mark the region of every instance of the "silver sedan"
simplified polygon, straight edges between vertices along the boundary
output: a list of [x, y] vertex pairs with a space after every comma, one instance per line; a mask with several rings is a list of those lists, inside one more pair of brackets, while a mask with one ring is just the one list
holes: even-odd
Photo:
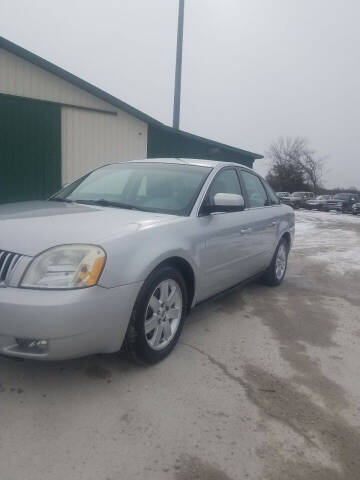
[[258, 278], [269, 285], [280, 285], [285, 275], [288, 257], [294, 234], [294, 214], [291, 208], [279, 202], [278, 198], [262, 178], [253, 171], [237, 164], [200, 160], [161, 159], [128, 162], [105, 166], [86, 175], [63, 189], [48, 200], [0, 205], [0, 353], [11, 356], [45, 360], [63, 359], [98, 353], [117, 352], [123, 347], [137, 360], [153, 364], [169, 354], [178, 340], [187, 312], [200, 302], [238, 284]]

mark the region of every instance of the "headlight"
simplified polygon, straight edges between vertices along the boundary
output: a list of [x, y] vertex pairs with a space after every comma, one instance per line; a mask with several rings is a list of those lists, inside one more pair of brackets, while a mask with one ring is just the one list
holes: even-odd
[[96, 285], [102, 272], [105, 263], [106, 255], [102, 248], [96, 246], [75, 244], [73, 245], [66, 245], [52, 248], [46, 251], [34, 258], [24, 276], [21, 283], [21, 287], [43, 289], [70, 289], [83, 288]]

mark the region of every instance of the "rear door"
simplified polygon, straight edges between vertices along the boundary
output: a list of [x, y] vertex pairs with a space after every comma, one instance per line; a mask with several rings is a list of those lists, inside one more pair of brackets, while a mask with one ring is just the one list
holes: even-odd
[[248, 223], [250, 231], [248, 235], [251, 241], [251, 254], [248, 260], [250, 272], [250, 276], [255, 275], [269, 266], [274, 250], [274, 245], [276, 245], [281, 211], [280, 203], [275, 194], [272, 200], [261, 178], [254, 173], [241, 169], [241, 177], [245, 196], [246, 208], [244, 212], [244, 221]]

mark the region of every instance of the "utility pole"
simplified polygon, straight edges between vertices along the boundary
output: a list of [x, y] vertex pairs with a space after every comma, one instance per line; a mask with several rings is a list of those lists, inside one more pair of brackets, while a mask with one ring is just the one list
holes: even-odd
[[181, 87], [182, 61], [183, 34], [184, 14], [184, 0], [179, 0], [178, 23], [177, 41], [176, 62], [175, 81], [174, 98], [173, 121], [173, 126], [175, 129], [179, 129], [180, 119], [180, 109]]

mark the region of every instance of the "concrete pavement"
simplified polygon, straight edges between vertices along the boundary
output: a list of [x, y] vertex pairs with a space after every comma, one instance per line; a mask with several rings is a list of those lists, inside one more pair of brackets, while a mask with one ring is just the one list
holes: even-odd
[[[97, 356], [60, 363], [49, 364], [0, 358], [0, 480], [130, 480], [134, 479], [159, 480], [291, 480], [355, 480], [360, 478], [360, 298], [359, 293], [360, 271], [345, 262], [343, 247], [349, 251], [351, 243], [331, 245], [323, 240], [345, 232], [346, 241], [360, 244], [360, 218], [350, 221], [344, 216], [331, 217], [331, 223], [319, 212], [298, 212], [300, 240], [291, 256], [287, 278], [281, 287], [270, 288], [255, 284], [203, 304], [192, 313], [184, 329], [179, 345], [168, 359], [153, 367], [143, 368], [132, 365], [121, 355]], [[332, 263], [340, 259], [345, 270], [337, 271]], [[360, 261], [357, 256], [353, 261], [355, 267]]]

